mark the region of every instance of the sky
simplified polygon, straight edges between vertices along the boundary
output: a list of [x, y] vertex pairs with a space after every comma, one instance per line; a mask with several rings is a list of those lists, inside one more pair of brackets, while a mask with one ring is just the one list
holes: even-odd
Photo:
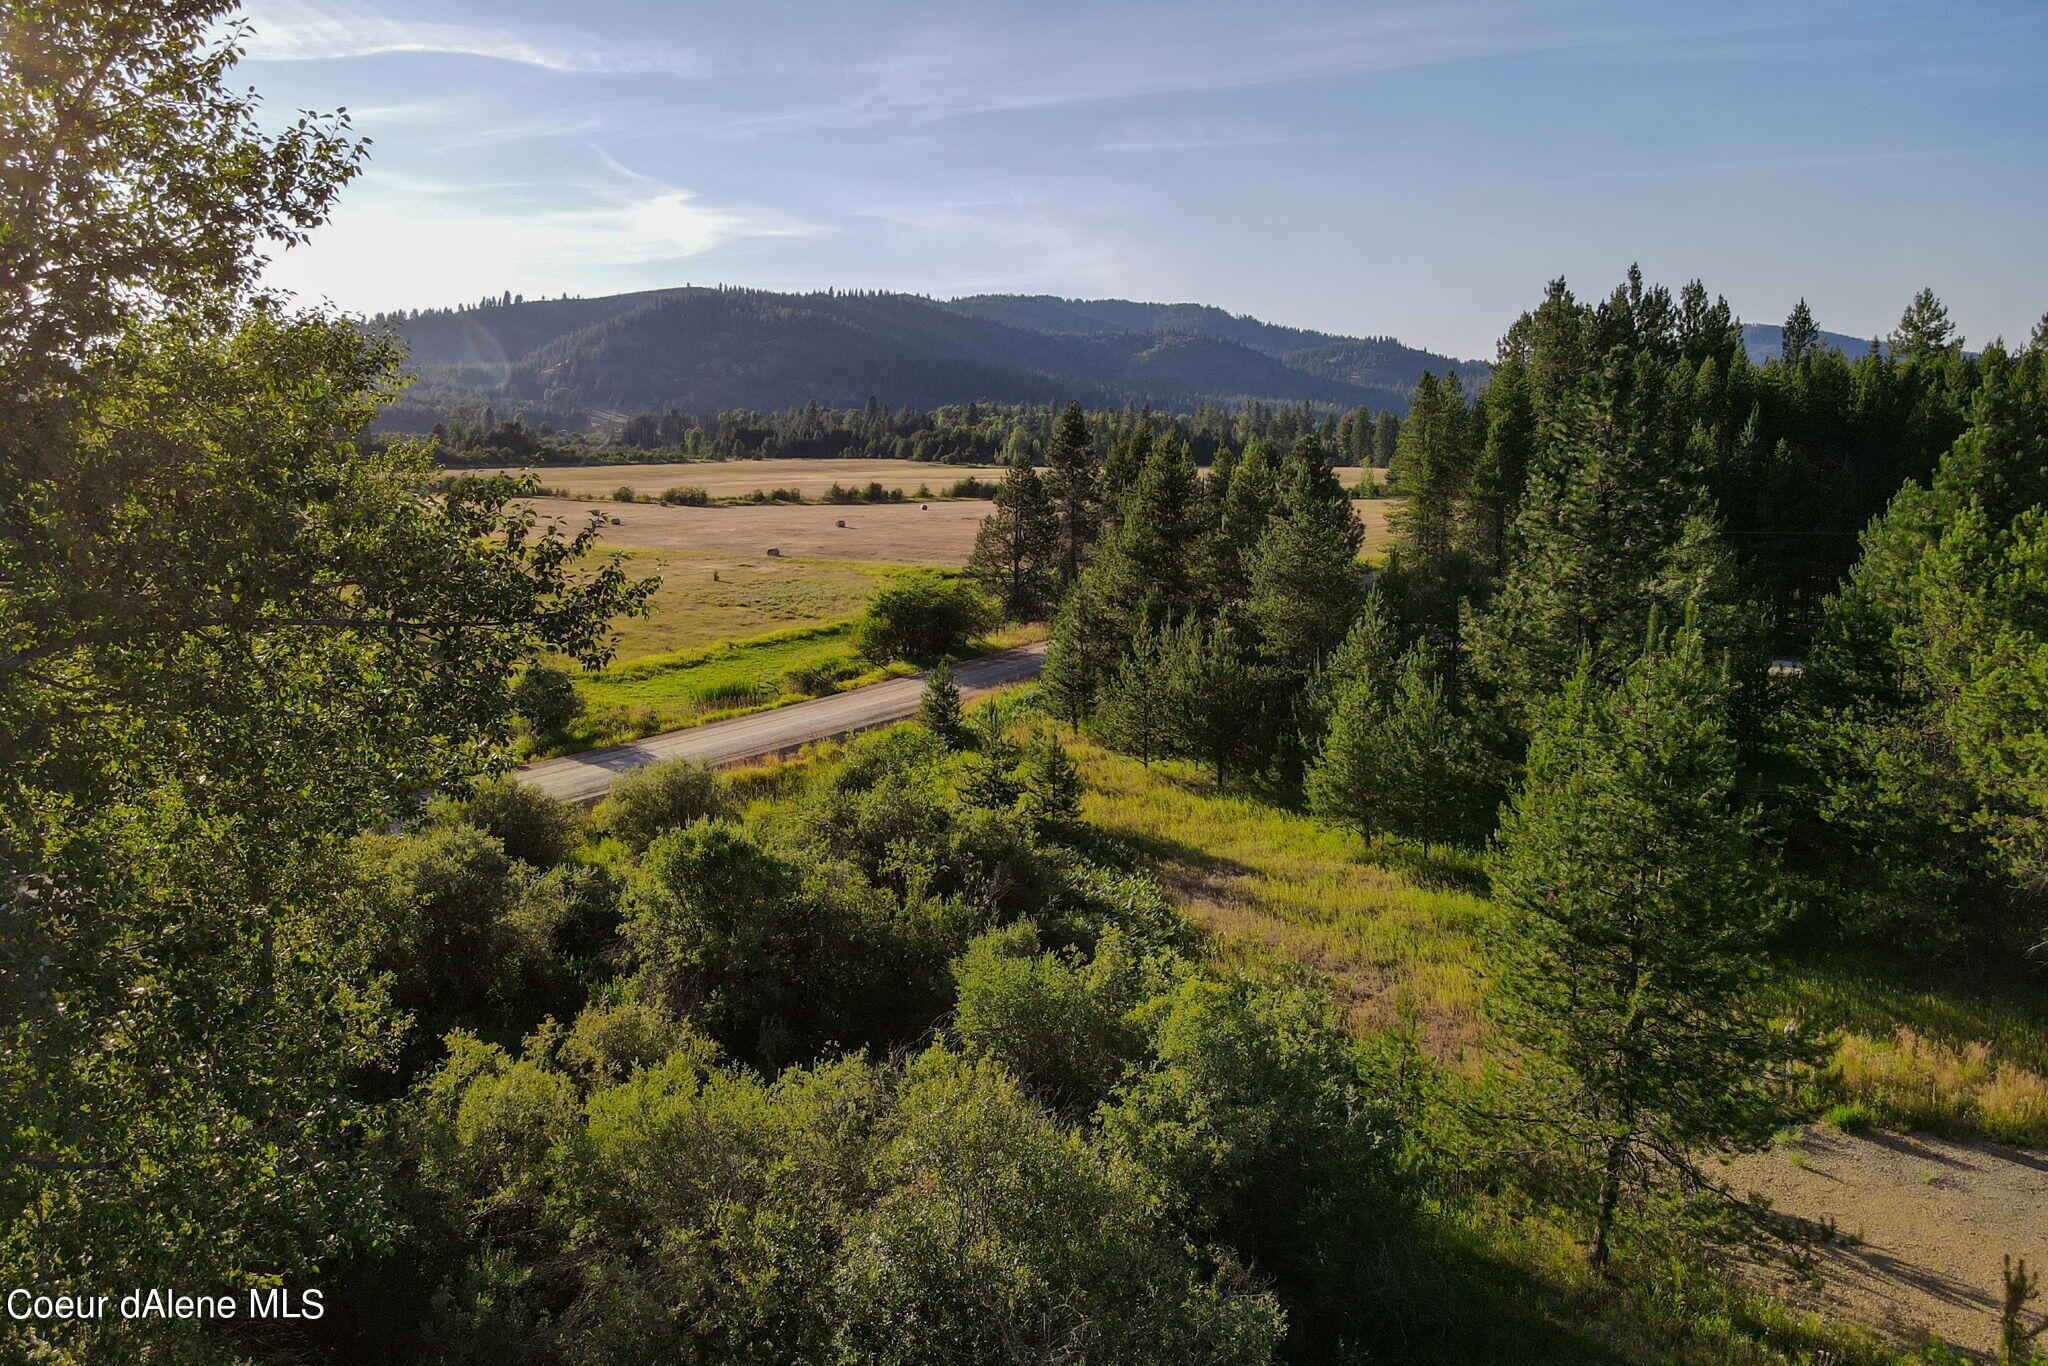
[[1933, 287], [1971, 344], [2026, 337], [2048, 307], [2048, 4], [2040, 0], [1847, 0], [1579, 3], [1550, 0], [1006, 0], [882, 3], [871, 0], [249, 0], [244, 77], [274, 117], [345, 106], [371, 154], [325, 228], [272, 265], [274, 284], [360, 312], [457, 304], [508, 290], [534, 297], [723, 282], [767, 289], [880, 288], [938, 295], [1013, 292], [1197, 302], [1338, 334], [1387, 335], [1457, 356], [1490, 357], [1500, 332], [1560, 274], [1583, 296], [1605, 294], [1633, 262], [1672, 286], [1697, 276], [1749, 321], [1778, 322], [1803, 295], [1824, 328], [1861, 337], [1889, 330], [1915, 289]]

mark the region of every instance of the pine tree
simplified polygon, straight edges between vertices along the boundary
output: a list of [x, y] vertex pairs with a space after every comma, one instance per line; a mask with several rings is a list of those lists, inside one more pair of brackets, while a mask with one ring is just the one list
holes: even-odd
[[1959, 353], [1962, 343], [1945, 307], [1930, 289], [1923, 288], [1916, 295], [1903, 314], [1897, 327], [1887, 339], [1893, 359], [1912, 362], [1924, 362]]
[[1159, 610], [1174, 618], [1192, 609], [1203, 594], [1197, 580], [1200, 548], [1208, 530], [1204, 522], [1207, 508], [1187, 445], [1177, 435], [1147, 444], [1147, 461], [1119, 504], [1116, 527], [1098, 546], [1097, 565], [1090, 568], [1114, 594], [1128, 602], [1151, 597]]
[[1449, 697], [1432, 647], [1419, 642], [1392, 666], [1381, 656], [1340, 681], [1325, 738], [1305, 778], [1310, 807], [1321, 818], [1371, 834], [1380, 831], [1417, 839], [1480, 843], [1489, 831], [1498, 794], [1491, 777], [1491, 765], [1474, 727]]
[[1148, 767], [1155, 759], [1168, 755], [1171, 746], [1173, 718], [1160, 683], [1164, 632], [1141, 628], [1101, 689], [1099, 705], [1095, 708], [1094, 729], [1111, 747], [1139, 758]]
[[[2048, 764], [2037, 753], [2048, 722], [2048, 632], [2038, 607], [2048, 590], [2048, 356], [2033, 354], [2014, 361], [1993, 352], [1971, 406], [1971, 425], [1942, 461], [1929, 488], [1909, 484], [1863, 538], [1863, 555], [1840, 593], [1828, 602], [1806, 674], [1814, 711], [1806, 720], [1802, 750], [1816, 808], [1826, 811], [1839, 873], [1826, 880], [1845, 929], [1940, 949], [1974, 929], [1999, 937], [2048, 932], [2048, 912], [2038, 889], [2048, 884]], [[1995, 908], [2002, 918], [1970, 924], [1964, 915]]]
[[1699, 478], [1675, 422], [1666, 368], [1649, 355], [1618, 353], [1598, 381], [1572, 401], [1533, 471], [1516, 527], [1517, 552], [1502, 584], [1469, 631], [1473, 667], [1514, 713], [1559, 688], [1587, 660], [1598, 678], [1609, 681], [1634, 655], [1654, 619], [1676, 620], [1695, 610], [1715, 632], [1733, 618], [1719, 599], [1735, 592], [1732, 564], [1700, 512]]
[[1381, 468], [1389, 468], [1397, 450], [1401, 420], [1389, 410], [1382, 409], [1374, 421], [1372, 444], [1373, 454], [1370, 463]]
[[1363, 533], [1347, 496], [1325, 460], [1319, 443], [1312, 435], [1299, 438], [1283, 470], [1275, 510], [1248, 561], [1245, 615], [1265, 656], [1286, 679], [1305, 680], [1323, 655], [1342, 641], [1362, 599], [1364, 578], [1358, 559]]
[[961, 748], [966, 738], [961, 694], [949, 665], [941, 663], [928, 672], [919, 707], [919, 721], [949, 748]]
[[1206, 534], [1204, 501], [1186, 445], [1175, 436], [1154, 444], [1146, 466], [1123, 500], [1117, 526], [1100, 544], [1054, 620], [1051, 644], [1040, 687], [1058, 713], [1077, 723], [1094, 708], [1131, 642], [1142, 631], [1172, 623], [1195, 611], [1207, 594], [1198, 577]]
[[1509, 359], [1498, 365], [1475, 413], [1479, 447], [1456, 537], [1457, 546], [1471, 558], [1474, 585], [1483, 586], [1497, 580], [1507, 565], [1509, 529], [1518, 515], [1536, 445], [1536, 416], [1529, 364], [1522, 359]]
[[1005, 613], [1014, 620], [1033, 620], [1044, 613], [1058, 589], [1055, 561], [1059, 545], [1058, 517], [1024, 444], [1012, 441], [1007, 477], [994, 494], [992, 514], [981, 523], [968, 571], [1002, 603]]
[[1099, 503], [1095, 445], [1080, 403], [1068, 402], [1057, 420], [1047, 456], [1046, 488], [1057, 512], [1059, 540], [1057, 571], [1061, 589], [1071, 586], [1080, 576], [1087, 548], [1094, 535]]
[[1802, 1041], [1773, 1025], [1763, 1005], [1764, 945], [1778, 917], [1771, 877], [1737, 793], [1736, 746], [1729, 715], [1733, 686], [1689, 626], [1668, 643], [1655, 640], [1612, 687], [1582, 669], [1549, 707], [1531, 746], [1526, 780], [1502, 825], [1493, 888], [1504, 915], [1493, 942], [1493, 1003], [1502, 1031], [1558, 1092], [1542, 1100], [1542, 1120], [1582, 1153], [1591, 1177], [1591, 1264], [1607, 1266], [1614, 1223], [1628, 1197], [1652, 1185], [1660, 1168], [1697, 1178], [1696, 1161], [1708, 1153], [1759, 1147], [1786, 1115], [1772, 1069], [1802, 1053]]
[[1297, 731], [1310, 754], [1319, 751], [1341, 695], [1359, 678], [1368, 678], [1381, 685], [1391, 678], [1404, 652], [1402, 635], [1384, 592], [1376, 588], [1368, 590], [1347, 634], [1337, 648], [1324, 657], [1301, 690], [1295, 712]]
[[1234, 462], [1218, 503], [1218, 516], [1205, 559], [1209, 571], [1211, 595], [1220, 602], [1241, 601], [1246, 589], [1246, 561], [1270, 521], [1278, 496], [1278, 474], [1270, 449], [1256, 437], [1245, 445], [1241, 458]]
[[1208, 763], [1220, 784], [1237, 765], [1262, 752], [1266, 726], [1262, 707], [1264, 677], [1242, 641], [1240, 629], [1226, 616], [1210, 620], [1190, 619], [1166, 632], [1160, 644], [1156, 685], [1167, 722], [1168, 742], [1174, 754]]
[[1396, 516], [1405, 556], [1419, 567], [1431, 564], [1450, 550], [1456, 505], [1471, 471], [1471, 452], [1467, 443], [1466, 412], [1455, 370], [1440, 381], [1426, 370], [1419, 380], [1401, 433], [1390, 478], [1404, 500]]
[[1100, 472], [1097, 495], [1102, 510], [1105, 532], [1114, 524], [1122, 498], [1136, 483], [1151, 457], [1155, 437], [1149, 410], [1142, 414], [1132, 428], [1112, 444]]
[[1787, 317], [1781, 329], [1781, 355], [1785, 365], [1797, 365], [1800, 359], [1819, 344], [1820, 333], [1806, 300], [1802, 296]]
[[1676, 321], [1676, 333], [1680, 356], [1693, 366], [1708, 361], [1726, 364], [1742, 347], [1741, 329], [1724, 297], [1716, 296], [1710, 305], [1704, 285], [1696, 279], [1687, 283], [1681, 291]]

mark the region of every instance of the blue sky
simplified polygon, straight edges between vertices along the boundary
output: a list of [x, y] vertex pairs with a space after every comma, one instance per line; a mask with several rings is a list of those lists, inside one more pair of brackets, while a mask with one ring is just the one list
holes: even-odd
[[374, 146], [368, 168], [315, 239], [272, 267], [276, 283], [362, 311], [460, 302], [508, 289], [532, 296], [724, 282], [769, 288], [876, 287], [939, 294], [1004, 291], [1206, 302], [1277, 321], [1487, 357], [1504, 326], [1560, 273], [1584, 294], [1605, 292], [1633, 260], [1672, 284], [1697, 275], [1748, 319], [1775, 322], [1804, 293], [1824, 327], [1861, 336], [1888, 329], [1915, 288], [1933, 286], [1972, 342], [2025, 337], [2048, 304], [2048, 5], [2039, 0], [1823, 0], [1668, 4], [1477, 0], [890, 3], [663, 3], [658, 0], [251, 0], [247, 76], [276, 112], [346, 105]]

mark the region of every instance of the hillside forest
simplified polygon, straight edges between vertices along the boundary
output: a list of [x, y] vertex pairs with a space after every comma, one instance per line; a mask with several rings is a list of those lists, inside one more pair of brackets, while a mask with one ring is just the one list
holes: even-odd
[[[515, 689], [537, 659], [598, 666], [655, 589], [583, 530], [537, 519], [519, 479], [443, 480], [430, 443], [362, 436], [405, 386], [406, 355], [390, 333], [265, 293], [259, 267], [320, 224], [367, 154], [342, 116], [270, 119], [234, 81], [235, 11], [225, 0], [57, 0], [5, 11], [0, 113], [23, 158], [0, 186], [0, 889], [0, 1287], [54, 1297], [162, 1287], [246, 1307], [166, 1318], [0, 1316], [0, 1355], [23, 1362], [199, 1366], [720, 1363], [1951, 1363], [1960, 1359], [1788, 1312], [1737, 1268], [1742, 1256], [1799, 1257], [1788, 1230], [1727, 1186], [1717, 1164], [1827, 1107], [1830, 1024], [1781, 988], [1805, 963], [1854, 957], [1872, 976], [1931, 968], [2039, 1005], [2048, 658], [2048, 331], [1969, 356], [1931, 293], [1914, 300], [1884, 347], [1851, 360], [1795, 310], [1779, 358], [1753, 362], [1725, 301], [1631, 277], [1595, 300], [1554, 281], [1506, 331], [1483, 391], [1440, 369], [1419, 380], [1397, 425], [1276, 406], [1263, 430], [1041, 396], [976, 546], [970, 587], [943, 587], [964, 618], [1046, 620], [1051, 650], [1039, 684], [969, 708], [934, 669], [919, 720], [760, 769], [648, 766], [585, 813], [505, 776]], [[1484, 985], [1485, 1049], [1450, 1058], [1413, 1018], [1365, 1024], [1316, 965], [1229, 941], [1158, 874], [1158, 850], [1112, 833], [1090, 781], [1105, 753], [1136, 774], [1197, 772], [1249, 830], [1280, 812], [1358, 836], [1345, 882], [1398, 870], [1428, 906], [1460, 905]], [[1370, 569], [1334, 461], [1388, 434], [1396, 548]], [[2022, 1267], [2006, 1358], [2033, 1354]], [[278, 1290], [319, 1314], [251, 1316], [249, 1293]]]

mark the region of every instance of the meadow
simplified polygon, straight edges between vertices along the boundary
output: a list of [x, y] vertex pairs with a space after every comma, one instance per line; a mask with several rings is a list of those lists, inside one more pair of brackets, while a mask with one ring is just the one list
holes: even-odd
[[[989, 504], [981, 500], [869, 505], [778, 504], [692, 507], [537, 498], [535, 512], [572, 530], [600, 517], [601, 551], [622, 556], [629, 576], [660, 578], [646, 616], [619, 620], [616, 658], [604, 669], [574, 675], [585, 711], [555, 743], [531, 747], [533, 757], [574, 752], [794, 701], [887, 676], [854, 654], [851, 623], [879, 586], [912, 569], [954, 570], [965, 563]], [[870, 475], [882, 464], [923, 472], [956, 469], [899, 462], [818, 460], [728, 462], [785, 485], [828, 485]], [[615, 486], [622, 470], [664, 472], [644, 482], [656, 493], [672, 484], [673, 470], [728, 468], [717, 461], [699, 464], [571, 470]], [[1016, 644], [1032, 633], [1011, 630], [997, 640]]]
[[695, 507], [637, 503], [592, 503], [541, 496], [530, 501], [538, 515], [580, 528], [595, 514], [608, 519], [604, 536], [607, 547], [626, 547], [738, 557], [768, 557], [771, 549], [791, 558], [951, 566], [963, 565], [971, 552], [978, 527], [991, 506], [982, 499], [861, 505], [795, 504]]

